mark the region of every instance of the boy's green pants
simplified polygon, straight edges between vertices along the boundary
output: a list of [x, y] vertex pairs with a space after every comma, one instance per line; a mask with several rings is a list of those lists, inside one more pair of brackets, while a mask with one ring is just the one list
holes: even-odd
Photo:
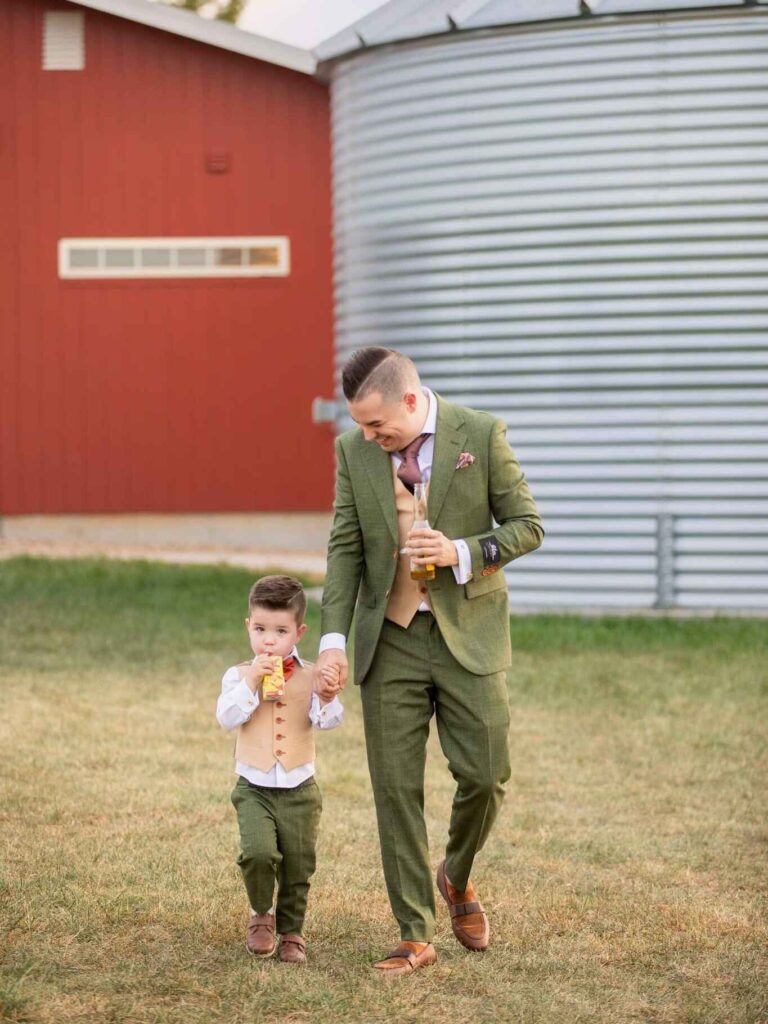
[[315, 850], [322, 803], [320, 791], [313, 777], [294, 788], [271, 788], [253, 785], [240, 776], [231, 795], [237, 814], [242, 848], [237, 862], [241, 869], [251, 908], [260, 915], [267, 914], [273, 905], [275, 886], [277, 882], [276, 927], [278, 934], [302, 934], [310, 879], [315, 870]]
[[417, 613], [407, 630], [385, 619], [373, 662], [360, 688], [368, 759], [376, 810], [385, 879], [392, 908], [404, 940], [429, 941], [433, 937], [435, 921], [434, 887], [424, 816], [424, 778], [427, 742], [431, 717], [435, 714], [440, 742], [456, 784], [446, 851], [446, 872], [452, 884], [463, 891], [469, 879], [473, 860], [487, 838], [499, 810], [510, 771], [508, 747], [509, 707], [505, 672], [478, 676], [463, 668], [449, 651], [431, 613]]

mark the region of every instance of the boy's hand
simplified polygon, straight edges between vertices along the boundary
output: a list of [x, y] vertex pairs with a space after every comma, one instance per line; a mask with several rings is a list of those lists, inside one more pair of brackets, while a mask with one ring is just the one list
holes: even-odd
[[318, 668], [319, 678], [317, 686], [317, 690], [321, 703], [326, 704], [330, 702], [342, 689], [340, 680], [341, 672], [339, 665], [323, 665]]
[[329, 666], [333, 667], [338, 666], [340, 673], [340, 688], [343, 689], [347, 682], [348, 670], [348, 661], [345, 652], [339, 649], [333, 648], [329, 648], [318, 655], [313, 672], [313, 683], [315, 691], [319, 693], [322, 680], [322, 671], [325, 667]]
[[248, 666], [243, 668], [243, 676], [252, 692], [256, 693], [261, 683], [263, 677], [272, 673], [275, 667], [275, 657], [267, 654], [263, 654], [256, 657], [252, 663]]

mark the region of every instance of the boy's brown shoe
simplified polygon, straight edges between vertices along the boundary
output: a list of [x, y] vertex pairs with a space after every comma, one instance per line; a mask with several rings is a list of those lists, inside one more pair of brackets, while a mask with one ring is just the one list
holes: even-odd
[[466, 889], [462, 892], [458, 891], [448, 880], [445, 873], [445, 859], [438, 864], [436, 881], [439, 890], [449, 908], [453, 933], [459, 942], [469, 951], [483, 951], [488, 947], [490, 938], [489, 922], [482, 905], [477, 899], [472, 883], [468, 882]]
[[274, 953], [276, 945], [275, 934], [275, 915], [267, 913], [263, 915], [251, 914], [247, 927], [246, 948], [249, 954], [262, 957], [269, 957]]
[[412, 973], [420, 967], [431, 965], [435, 963], [437, 959], [436, 951], [431, 943], [416, 942], [403, 940], [397, 948], [391, 952], [382, 960], [376, 962], [371, 966], [380, 975], [388, 977], [396, 977]]
[[281, 962], [288, 963], [305, 963], [307, 959], [306, 954], [306, 943], [303, 937], [297, 934], [289, 934], [281, 936], [278, 957]]

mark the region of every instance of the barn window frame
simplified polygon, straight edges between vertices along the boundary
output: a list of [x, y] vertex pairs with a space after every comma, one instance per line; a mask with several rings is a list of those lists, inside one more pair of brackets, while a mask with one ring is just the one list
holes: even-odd
[[288, 236], [208, 236], [204, 237], [64, 238], [58, 241], [58, 274], [61, 279], [121, 279], [283, 277], [290, 275], [290, 247]]

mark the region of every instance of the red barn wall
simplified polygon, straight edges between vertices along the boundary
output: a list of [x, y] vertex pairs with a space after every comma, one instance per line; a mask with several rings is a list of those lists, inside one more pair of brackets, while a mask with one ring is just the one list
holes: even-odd
[[[0, 201], [3, 211], [0, 239], [0, 510], [3, 514], [146, 511], [311, 510], [328, 508], [332, 494], [332, 437], [329, 428], [311, 424], [311, 399], [333, 391], [329, 100], [325, 86], [301, 74], [85, 9], [85, 71], [42, 71], [43, 12], [51, 9], [84, 10], [56, 0], [4, 0], [0, 7]], [[60, 237], [208, 236], [287, 235], [291, 246], [291, 273], [287, 278], [136, 280], [59, 280], [56, 247]], [[211, 150], [231, 154], [230, 173], [208, 174], [204, 155]]]

